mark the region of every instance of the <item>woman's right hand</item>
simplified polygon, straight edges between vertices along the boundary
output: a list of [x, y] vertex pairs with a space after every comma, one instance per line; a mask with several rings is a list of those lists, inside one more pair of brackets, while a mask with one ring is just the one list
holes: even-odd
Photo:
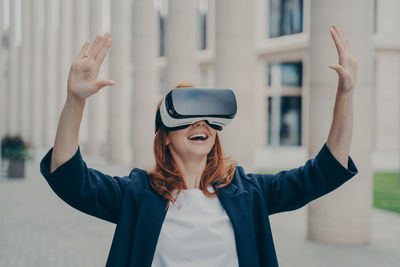
[[112, 42], [108, 33], [103, 36], [98, 36], [93, 42], [88, 52], [87, 50], [90, 43], [89, 41], [85, 42], [78, 56], [72, 64], [70, 70], [68, 79], [67, 96], [67, 100], [70, 99], [80, 102], [84, 102], [90, 95], [94, 94], [104, 87], [114, 85], [114, 81], [110, 80], [103, 80], [97, 81], [97, 77], [99, 72], [100, 67], [104, 59], [107, 54]]

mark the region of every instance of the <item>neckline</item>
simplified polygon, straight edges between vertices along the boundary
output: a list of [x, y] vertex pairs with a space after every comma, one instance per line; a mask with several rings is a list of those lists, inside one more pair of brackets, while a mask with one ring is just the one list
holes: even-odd
[[187, 189], [181, 189], [181, 191], [185, 191], [194, 190], [200, 190], [201, 192], [201, 189], [199, 188], [189, 188]]
[[[189, 188], [187, 189], [182, 189], [181, 192], [199, 192], [203, 193], [203, 191], [199, 188]], [[207, 189], [208, 189], [208, 192], [212, 192], [210, 193], [214, 192], [214, 189], [212, 185], [209, 185]]]

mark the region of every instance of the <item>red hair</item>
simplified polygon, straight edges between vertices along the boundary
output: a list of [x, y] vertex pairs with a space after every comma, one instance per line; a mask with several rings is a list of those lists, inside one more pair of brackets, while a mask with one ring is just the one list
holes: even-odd
[[[158, 130], [154, 139], [154, 144], [155, 166], [152, 171], [147, 171], [151, 187], [168, 201], [166, 208], [167, 209], [170, 202], [176, 203], [175, 202], [180, 191], [187, 188], [181, 172], [179, 170], [166, 143], [167, 131], [160, 127]], [[228, 158], [224, 157], [219, 137], [217, 132], [215, 139], [215, 144], [207, 156], [207, 162], [202, 174], [199, 187], [207, 197], [214, 197], [218, 194], [218, 189], [225, 187], [233, 180], [235, 170], [237, 163]], [[210, 193], [207, 189], [209, 185], [213, 184], [215, 182], [220, 182], [216, 187], [215, 192]], [[157, 106], [158, 111], [163, 99], [161, 99]], [[176, 87], [192, 87], [186, 85], [179, 85]], [[177, 190], [177, 194], [173, 197], [173, 191]]]

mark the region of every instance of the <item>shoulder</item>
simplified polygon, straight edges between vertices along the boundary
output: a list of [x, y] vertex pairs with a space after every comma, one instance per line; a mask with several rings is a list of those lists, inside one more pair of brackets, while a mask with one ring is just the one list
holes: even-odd
[[271, 174], [253, 173], [246, 172], [244, 168], [241, 166], [236, 166], [235, 172], [234, 175], [235, 179], [237, 179], [243, 182], [247, 182], [251, 183], [260, 178], [266, 176], [274, 176]]
[[263, 175], [262, 174], [254, 173], [247, 173], [243, 167], [241, 166], [236, 166], [236, 168], [234, 174], [234, 178], [232, 182], [240, 188], [247, 189], [254, 188], [259, 189], [260, 187], [260, 179], [261, 179]]
[[150, 189], [150, 185], [147, 172], [146, 171], [146, 170], [139, 168], [133, 168], [130, 172], [128, 176], [130, 179], [130, 184], [135, 184], [133, 185], [137, 188], [146, 189]]

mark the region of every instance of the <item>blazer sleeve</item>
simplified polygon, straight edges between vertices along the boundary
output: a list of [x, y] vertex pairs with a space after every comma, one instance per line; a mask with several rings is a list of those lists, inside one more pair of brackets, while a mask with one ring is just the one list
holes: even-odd
[[66, 162], [50, 173], [50, 165], [53, 148], [50, 149], [40, 162], [40, 171], [54, 192], [63, 200], [71, 206], [85, 213], [110, 222], [116, 223], [119, 215], [122, 197], [124, 190], [128, 184], [132, 181], [132, 177], [112, 177], [92, 168], [88, 168], [86, 164], [83, 160], [80, 151], [79, 146], [76, 153]]
[[288, 170], [281, 171], [276, 174], [256, 174], [254, 178], [260, 187], [268, 208], [268, 213], [271, 214], [293, 210], [297, 209], [305, 205], [311, 201], [320, 197], [334, 190], [357, 174], [358, 170], [350, 156], [349, 156], [347, 170], [333, 155], [325, 143], [315, 158], [308, 160], [304, 166]]

